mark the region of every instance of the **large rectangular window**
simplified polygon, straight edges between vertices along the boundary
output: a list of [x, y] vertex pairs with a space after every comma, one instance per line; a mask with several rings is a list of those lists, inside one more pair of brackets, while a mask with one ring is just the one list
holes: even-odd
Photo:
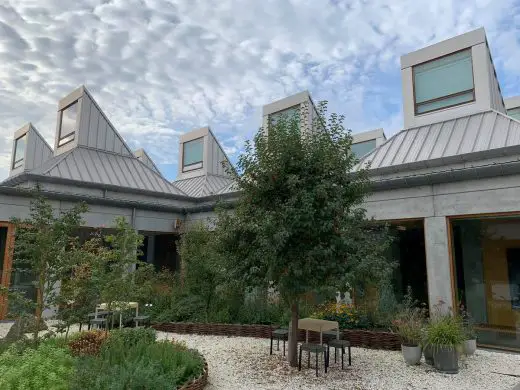
[[15, 169], [23, 165], [25, 155], [25, 151], [27, 138], [27, 133], [25, 133], [25, 134], [17, 139], [16, 139], [15, 143], [15, 147], [12, 168]]
[[520, 107], [516, 108], [515, 108], [507, 110], [507, 115], [514, 118], [514, 119], [519, 120], [520, 120]]
[[271, 126], [275, 126], [282, 118], [287, 121], [289, 121], [295, 118], [299, 119], [300, 115], [300, 105], [296, 105], [296, 106], [291, 107], [274, 113], [269, 115], [269, 119], [270, 123]]
[[441, 58], [418, 65], [413, 67], [413, 74], [415, 105], [415, 113], [420, 114], [475, 101], [471, 49], [467, 49]]
[[204, 138], [202, 137], [197, 139], [183, 143], [183, 171], [189, 171], [202, 168], [203, 164], [203, 154]]
[[376, 148], [376, 141], [377, 140], [373, 139], [372, 140], [368, 140], [363, 142], [359, 142], [354, 144], [352, 144], [351, 148], [353, 153], [355, 154], [357, 158], [361, 158], [363, 156], [367, 154]]
[[452, 222], [453, 252], [457, 300], [462, 303], [477, 325], [478, 340], [480, 344], [496, 347], [502, 347], [520, 349], [520, 217], [488, 217], [454, 220]]
[[76, 101], [62, 110], [61, 113], [60, 128], [59, 135], [58, 146], [64, 145], [74, 140], [77, 124], [77, 118], [78, 102]]

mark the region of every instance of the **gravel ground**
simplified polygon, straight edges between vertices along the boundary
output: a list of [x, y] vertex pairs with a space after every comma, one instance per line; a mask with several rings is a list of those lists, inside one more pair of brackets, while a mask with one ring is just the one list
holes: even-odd
[[394, 352], [356, 348], [352, 348], [352, 366], [342, 371], [340, 364], [334, 364], [332, 358], [330, 370], [326, 375], [321, 369], [320, 376], [316, 378], [314, 369], [302, 368], [301, 373], [289, 366], [282, 356], [281, 351], [269, 356], [269, 340], [252, 338], [186, 335], [159, 332], [158, 338], [184, 341], [189, 347], [198, 349], [205, 357], [209, 366], [209, 381], [208, 390], [263, 389], [267, 390], [278, 389], [396, 389], [423, 389], [427, 390], [476, 389], [511, 390], [520, 381], [518, 377], [503, 374], [520, 375], [520, 355], [482, 350], [478, 350], [475, 355], [460, 361], [460, 372], [456, 375], [439, 374], [426, 364], [412, 367], [406, 366], [400, 352]]

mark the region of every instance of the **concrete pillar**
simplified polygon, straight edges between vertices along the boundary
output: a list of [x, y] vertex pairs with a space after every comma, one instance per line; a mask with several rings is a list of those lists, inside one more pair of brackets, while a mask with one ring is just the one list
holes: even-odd
[[429, 217], [424, 219], [425, 235], [426, 265], [427, 265], [428, 291], [430, 311], [441, 299], [445, 303], [444, 308], [453, 308], [451, 267], [448, 244], [448, 238], [447, 221], [445, 217]]
[[147, 241], [147, 253], [146, 262], [150, 264], [154, 264], [155, 258], [155, 235], [149, 235]]

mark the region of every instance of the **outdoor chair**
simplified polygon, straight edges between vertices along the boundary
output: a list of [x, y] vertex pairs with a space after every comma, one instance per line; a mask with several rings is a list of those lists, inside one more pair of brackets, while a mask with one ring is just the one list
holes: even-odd
[[345, 347], [349, 348], [348, 349], [348, 363], [350, 367], [351, 365], [351, 346], [349, 341], [345, 340], [341, 340], [333, 339], [328, 342], [327, 347], [327, 355], [330, 356], [330, 347], [334, 347], [335, 359], [335, 364], [337, 361], [337, 349], [341, 349], [341, 363], [342, 371], [344, 368], [344, 363]]
[[139, 316], [133, 317], [133, 321], [135, 322], [135, 326], [136, 328], [139, 327], [139, 323], [142, 323], [144, 327], [149, 327], [150, 325], [150, 317], [145, 315], [141, 315], [143, 316]]
[[303, 350], [308, 352], [308, 368], [310, 368], [310, 354], [314, 352], [316, 359], [316, 377], [318, 377], [318, 355], [323, 354], [325, 373], [327, 373], [328, 361], [328, 356], [327, 349], [323, 345], [308, 343], [304, 343], [300, 345], [298, 365], [298, 370], [301, 371], [301, 366], [302, 354]]
[[283, 356], [285, 356], [285, 344], [287, 340], [288, 342], [288, 336], [289, 332], [288, 329], [280, 328], [278, 328], [271, 332], [270, 345], [270, 353], [272, 356], [273, 352], [273, 339], [277, 339], [277, 351], [281, 350], [280, 349], [279, 347], [280, 341], [281, 340], [283, 340]]
[[101, 328], [107, 329], [107, 318], [95, 318], [90, 320], [89, 325], [89, 330], [91, 325], [92, 328], [96, 327], [96, 329], [103, 329]]

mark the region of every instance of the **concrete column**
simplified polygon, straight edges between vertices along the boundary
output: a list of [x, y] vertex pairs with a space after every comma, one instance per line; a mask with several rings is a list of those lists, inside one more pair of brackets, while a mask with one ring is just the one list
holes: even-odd
[[150, 235], [148, 236], [147, 245], [147, 253], [146, 262], [150, 264], [154, 264], [155, 258], [155, 235]]
[[449, 308], [453, 307], [452, 292], [451, 267], [448, 244], [448, 239], [447, 222], [445, 217], [429, 217], [424, 219], [425, 235], [425, 243], [429, 301], [430, 310], [441, 300], [445, 302], [444, 308]]

